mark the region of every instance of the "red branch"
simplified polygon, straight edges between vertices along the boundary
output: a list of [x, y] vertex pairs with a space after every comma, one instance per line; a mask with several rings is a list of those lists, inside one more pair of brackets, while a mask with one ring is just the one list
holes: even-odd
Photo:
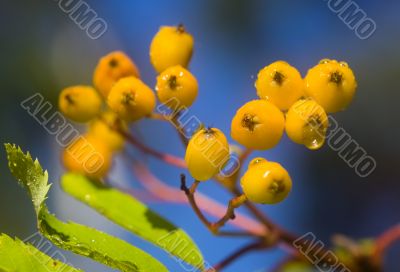
[[377, 262], [381, 263], [382, 260], [385, 253], [389, 248], [391, 246], [396, 242], [400, 240], [400, 224], [399, 224], [392, 227], [379, 236], [376, 240], [375, 245], [375, 251], [374, 255]]
[[244, 256], [245, 254], [255, 250], [260, 250], [265, 248], [265, 247], [262, 242], [254, 242], [252, 243], [247, 245], [241, 248], [230, 255], [222, 261], [219, 263], [213, 266], [213, 270], [211, 269], [208, 271], [219, 271], [225, 268], [232, 263], [238, 258]]
[[139, 141], [131, 134], [120, 129], [117, 131], [130, 143], [136, 147], [141, 151], [154, 157], [168, 164], [181, 168], [187, 168], [186, 163], [182, 158], [172, 155], [160, 152], [149, 147], [143, 144]]
[[[135, 162], [133, 166], [133, 170], [141, 184], [151, 193], [159, 199], [173, 203], [187, 204], [188, 201], [185, 195], [180, 190], [178, 185], [176, 188], [170, 186], [161, 181], [151, 173], [145, 165], [139, 162]], [[256, 234], [254, 235], [265, 235], [266, 230], [264, 225], [238, 212], [237, 211], [235, 220], [232, 220], [228, 223], [240, 229]], [[221, 204], [210, 198], [198, 192], [196, 194], [196, 199], [201, 210], [206, 213], [217, 218], [220, 218], [226, 214], [226, 206]]]

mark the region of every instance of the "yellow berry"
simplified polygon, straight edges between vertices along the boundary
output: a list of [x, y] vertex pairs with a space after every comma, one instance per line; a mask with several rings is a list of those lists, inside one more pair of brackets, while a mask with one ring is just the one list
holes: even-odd
[[190, 107], [193, 103], [197, 97], [198, 93], [198, 83], [195, 77], [187, 70], [179, 65], [168, 68], [157, 77], [157, 84], [155, 88], [157, 92], [158, 97], [161, 103], [168, 105], [172, 98], [177, 102], [173, 104], [179, 103], [179, 107]]
[[59, 108], [62, 113], [68, 118], [76, 122], [88, 122], [99, 114], [102, 106], [102, 101], [99, 95], [93, 87], [87, 86], [73, 86], [63, 89], [59, 96]]
[[285, 122], [283, 113], [273, 104], [265, 100], [254, 100], [247, 103], [238, 110], [231, 123], [231, 135], [233, 139], [247, 148], [259, 150], [264, 150], [272, 148], [278, 144], [283, 134], [284, 128], [284, 122]]
[[96, 67], [94, 73], [93, 80], [95, 88], [102, 94], [105, 99], [108, 95], [113, 85], [120, 79], [126, 77], [132, 76], [136, 77], [140, 77], [138, 68], [128, 56], [122, 52], [118, 51], [114, 51], [105, 56], [101, 58]]
[[248, 169], [241, 179], [241, 186], [246, 197], [253, 202], [263, 204], [275, 204], [284, 200], [290, 192], [292, 187], [292, 181], [288, 173], [279, 163], [273, 162], [264, 162], [254, 165], [250, 165]]
[[260, 157], [255, 157], [257, 158], [252, 159], [249, 164], [248, 166], [249, 168], [257, 165], [261, 163], [269, 162], [264, 158]]
[[88, 135], [83, 135], [76, 139], [71, 145], [64, 149], [62, 155], [62, 159], [64, 166], [68, 171], [75, 172], [86, 175], [93, 178], [101, 178], [106, 176], [111, 166], [112, 160], [112, 153], [105, 143], [99, 140]]
[[123, 137], [114, 129], [113, 130], [113, 126], [118, 126], [122, 129], [127, 130], [127, 126], [125, 122], [119, 119], [117, 115], [114, 112], [108, 111], [104, 113], [99, 118], [95, 120], [90, 123], [88, 133], [92, 136], [98, 139], [104, 143], [109, 147], [111, 151], [119, 151], [123, 149], [125, 142]]
[[189, 142], [185, 155], [185, 159], [191, 176], [197, 180], [204, 181], [209, 179], [218, 174], [225, 164], [229, 159], [229, 144], [223, 132], [216, 128], [210, 128], [206, 129], [202, 129], [195, 133]]
[[139, 79], [134, 77], [133, 77], [121, 78], [116, 84], [115, 84], [111, 90], [107, 100], [107, 103], [110, 109], [116, 113], [119, 117], [127, 121], [136, 121], [152, 113], [154, 109], [156, 104], [156, 100], [154, 92], [145, 84]]
[[297, 102], [290, 108], [286, 116], [286, 132], [289, 138], [296, 143], [301, 144], [312, 150], [318, 149], [324, 145], [327, 130], [329, 123], [328, 118], [323, 108], [312, 99], [304, 99]]
[[176, 65], [180, 65], [186, 68], [190, 61], [193, 52], [194, 42], [193, 36], [189, 34], [182, 25], [176, 26], [165, 26], [161, 27], [158, 33], [154, 37], [151, 43], [150, 50], [150, 59], [152, 64], [157, 72], [160, 73], [168, 68]]
[[276, 105], [276, 106], [282, 110], [287, 110], [294, 103], [304, 95], [304, 85], [303, 80], [298, 70], [287, 63], [283, 61], [277, 61], [262, 69], [259, 73], [255, 85], [258, 95], [261, 99], [265, 99]]
[[305, 78], [305, 91], [307, 95], [311, 97], [324, 108], [326, 112], [331, 113], [337, 112], [348, 107], [354, 96], [357, 87], [357, 83], [354, 75], [347, 63], [333, 60], [324, 59], [317, 65], [309, 70], [307, 75]]

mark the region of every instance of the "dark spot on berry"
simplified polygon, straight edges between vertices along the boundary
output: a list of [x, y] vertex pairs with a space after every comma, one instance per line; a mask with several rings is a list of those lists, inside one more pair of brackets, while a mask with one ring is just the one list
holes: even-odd
[[171, 90], [175, 90], [176, 89], [178, 85], [177, 81], [177, 77], [174, 75], [172, 75], [168, 80], [169, 87]]
[[211, 135], [212, 135], [216, 133], [216, 130], [212, 129], [214, 128], [208, 127], [204, 129], [204, 134]]
[[330, 77], [330, 82], [336, 83], [337, 85], [341, 84], [343, 80], [343, 74], [337, 71], [335, 72], [333, 72]]
[[284, 81], [285, 77], [281, 72], [277, 71], [276, 71], [273, 77], [273, 79], [278, 85], [282, 85], [283, 81]]
[[122, 103], [128, 105], [126, 104], [130, 104], [133, 101], [135, 100], [134, 95], [132, 92], [127, 92], [123, 94]]
[[186, 31], [184, 26], [181, 22], [180, 24], [178, 24], [177, 28], [177, 32], [180, 33], [185, 33]]
[[307, 125], [313, 127], [318, 127], [322, 125], [322, 123], [321, 116], [318, 114], [314, 114], [310, 116], [309, 117], [307, 121]]
[[308, 128], [314, 130], [312, 131], [316, 131], [320, 136], [325, 136], [326, 130], [325, 126], [324, 128], [322, 117], [318, 114], [316, 113], [308, 117], [308, 119], [304, 126], [304, 128]]
[[114, 68], [118, 66], [118, 61], [116, 59], [112, 58], [109, 62], [109, 66], [112, 68]]
[[71, 95], [70, 94], [66, 94], [68, 95], [65, 95], [65, 99], [69, 104], [73, 105], [75, 102]]
[[273, 181], [269, 187], [268, 188], [269, 192], [270, 192], [275, 195], [277, 195], [284, 192], [285, 190], [285, 186], [283, 181], [281, 180], [273, 180]]
[[255, 127], [259, 123], [254, 120], [255, 115], [245, 114], [242, 119], [241, 124], [244, 127], [250, 130], [250, 131], [254, 131]]

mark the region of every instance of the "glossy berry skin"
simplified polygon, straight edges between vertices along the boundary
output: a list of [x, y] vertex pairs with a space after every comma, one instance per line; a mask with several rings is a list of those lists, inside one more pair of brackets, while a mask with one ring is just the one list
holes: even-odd
[[81, 137], [77, 138], [72, 144], [63, 150], [62, 157], [62, 161], [65, 168], [69, 171], [78, 173], [83, 174], [87, 176], [92, 178], [99, 179], [107, 175], [111, 167], [112, 161], [112, 153], [108, 146], [100, 140], [86, 134]]
[[170, 104], [175, 106], [184, 107], [190, 107], [196, 99], [198, 94], [198, 83], [196, 78], [187, 70], [181, 66], [179, 65], [168, 68], [157, 77], [157, 83], [155, 88], [159, 99], [161, 103], [168, 105]]
[[307, 75], [305, 78], [305, 91], [308, 96], [311, 97], [324, 108], [327, 113], [334, 113], [346, 109], [353, 99], [357, 87], [357, 83], [354, 75], [347, 63], [334, 60], [322, 60], [319, 64], [309, 70]]
[[173, 66], [180, 65], [186, 68], [188, 65], [192, 56], [194, 44], [194, 40], [192, 36], [185, 29], [182, 25], [177, 26], [165, 26], [161, 27], [158, 33], [154, 37], [151, 43], [150, 50], [150, 59], [153, 66], [155, 70], [159, 73], [161, 73], [168, 68]]
[[265, 100], [254, 100], [247, 103], [238, 110], [231, 123], [231, 135], [234, 140], [246, 147], [250, 149], [260, 150], [264, 150], [272, 148], [278, 144], [283, 134], [285, 121], [283, 113], [273, 104]]
[[110, 91], [113, 85], [120, 79], [126, 77], [133, 76], [139, 78], [140, 76], [138, 69], [134, 63], [127, 55], [120, 51], [114, 51], [101, 58], [98, 63], [95, 69], [93, 79], [94, 85], [97, 90], [101, 93], [104, 98], [107, 98]]
[[257, 158], [252, 159], [249, 164], [248, 167], [249, 168], [250, 168], [259, 164], [262, 163], [268, 162], [265, 158], [259, 157], [255, 157]]
[[83, 123], [87, 122], [96, 117], [101, 111], [102, 101], [100, 96], [95, 89], [90, 86], [73, 86], [63, 89], [60, 94], [58, 103], [59, 105], [59, 110], [69, 119], [76, 122]]
[[116, 113], [119, 117], [126, 121], [131, 122], [136, 121], [145, 117], [151, 114], [155, 108], [156, 102], [156, 98], [154, 92], [145, 84], [139, 79], [134, 77], [133, 77], [128, 77], [119, 80], [113, 87], [111, 90], [107, 100], [107, 103], [110, 109]]
[[103, 113], [100, 117], [92, 121], [89, 126], [88, 134], [106, 144], [113, 152], [122, 150], [124, 146], [125, 142], [124, 138], [112, 127], [117, 126], [122, 129], [126, 130], [128, 129], [126, 123], [118, 118], [118, 117], [115, 113], [111, 111], [106, 111], [108, 112]]
[[327, 129], [329, 125], [328, 117], [323, 108], [312, 99], [302, 99], [297, 102], [291, 107], [286, 116], [286, 132], [289, 138], [296, 143], [304, 145], [311, 150], [315, 150], [321, 148], [325, 141]]
[[277, 61], [262, 69], [259, 73], [255, 85], [258, 95], [261, 99], [265, 99], [272, 103], [282, 110], [287, 110], [294, 103], [304, 95], [304, 85], [303, 80], [298, 70], [287, 63], [283, 61]]
[[223, 132], [216, 128], [210, 128], [206, 129], [202, 129], [195, 133], [189, 142], [186, 152], [185, 157], [189, 172], [194, 179], [201, 181], [205, 181], [210, 179], [220, 171], [229, 158], [229, 144]]
[[251, 166], [250, 166], [241, 179], [241, 186], [247, 199], [253, 202], [261, 204], [276, 204], [284, 200], [290, 192], [292, 187], [292, 181], [287, 171], [278, 163], [274, 162], [263, 161]]

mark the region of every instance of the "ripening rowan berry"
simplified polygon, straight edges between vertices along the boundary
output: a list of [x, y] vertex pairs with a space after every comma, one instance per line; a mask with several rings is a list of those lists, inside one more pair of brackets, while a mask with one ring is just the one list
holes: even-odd
[[173, 66], [180, 65], [186, 68], [188, 65], [192, 56], [194, 44], [194, 40], [192, 36], [185, 29], [183, 25], [177, 26], [165, 26], [161, 27], [158, 33], [154, 37], [151, 43], [150, 50], [150, 59], [153, 66], [158, 73], [161, 73], [168, 68]]
[[178, 107], [190, 107], [193, 103], [197, 97], [198, 93], [198, 83], [195, 77], [187, 70], [181, 66], [179, 65], [168, 68], [157, 77], [157, 84], [155, 88], [157, 92], [158, 97], [161, 103], [168, 105], [173, 98], [177, 102], [173, 105], [179, 104]]
[[238, 110], [231, 123], [231, 135], [233, 139], [247, 148], [259, 150], [264, 150], [272, 148], [278, 144], [283, 134], [285, 121], [283, 113], [273, 104], [265, 100], [254, 100], [247, 103]]
[[117, 114], [121, 119], [131, 122], [136, 121], [152, 113], [155, 107], [156, 103], [156, 98], [154, 92], [145, 84], [139, 79], [134, 77], [121, 78], [115, 85], [114, 85], [109, 94], [107, 101], [109, 108]]
[[257, 158], [252, 159], [249, 164], [248, 166], [249, 168], [257, 165], [261, 163], [269, 162], [264, 158], [260, 157], [255, 157]]
[[287, 110], [294, 103], [304, 95], [304, 85], [303, 80], [298, 70], [287, 63], [283, 61], [277, 61], [262, 69], [259, 73], [255, 85], [258, 95], [261, 99], [265, 99], [272, 103], [282, 110]]
[[90, 136], [91, 135], [84, 135], [79, 137], [69, 146], [63, 150], [62, 157], [63, 164], [65, 168], [69, 171], [78, 173], [83, 174], [90, 177], [99, 179], [107, 175], [107, 174], [110, 169], [112, 161], [112, 153], [108, 146], [100, 140]]
[[138, 78], [140, 77], [138, 69], [134, 63], [127, 55], [120, 51], [115, 51], [108, 54], [100, 59], [94, 72], [93, 80], [95, 88], [102, 94], [104, 98], [107, 98], [110, 91], [113, 85], [120, 79], [126, 77], [133, 76]]
[[347, 63], [333, 60], [324, 59], [317, 65], [309, 70], [307, 75], [305, 78], [305, 93], [312, 98], [325, 109], [326, 113], [333, 113], [347, 108], [354, 96], [357, 87], [357, 83], [354, 75]]
[[99, 95], [93, 87], [87, 86], [73, 86], [63, 89], [59, 96], [59, 109], [65, 116], [73, 121], [82, 123], [87, 122], [96, 117], [101, 111], [102, 101]]
[[123, 149], [125, 142], [123, 136], [118, 133], [113, 127], [117, 125], [120, 129], [127, 130], [127, 124], [123, 120], [119, 119], [115, 112], [108, 111], [103, 113], [100, 117], [94, 120], [90, 123], [88, 133], [93, 137], [98, 139], [104, 143], [109, 147], [111, 151], [119, 151]]
[[241, 179], [241, 186], [247, 199], [253, 202], [261, 204], [275, 204], [284, 200], [290, 192], [292, 187], [292, 181], [288, 173], [279, 163], [263, 161], [258, 163], [249, 166], [249, 167]]
[[328, 118], [323, 108], [312, 99], [301, 99], [290, 108], [286, 116], [286, 132], [289, 138], [296, 143], [304, 145], [311, 150], [315, 150], [321, 148], [325, 142], [326, 134], [329, 123]]
[[189, 142], [186, 152], [185, 157], [189, 172], [193, 178], [200, 181], [204, 181], [210, 179], [218, 173], [229, 159], [229, 144], [223, 132], [216, 128], [204, 128], [195, 133]]

